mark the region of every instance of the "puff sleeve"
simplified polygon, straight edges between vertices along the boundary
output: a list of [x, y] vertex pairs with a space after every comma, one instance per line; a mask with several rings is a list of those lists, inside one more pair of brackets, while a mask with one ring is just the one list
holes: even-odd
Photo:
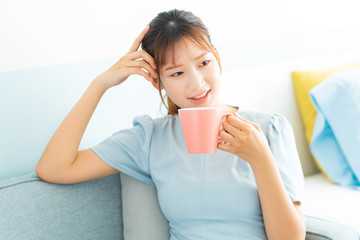
[[121, 172], [125, 173], [141, 181], [154, 185], [150, 174], [149, 159], [149, 155], [153, 130], [153, 121], [148, 115], [142, 115], [134, 118], [132, 128], [118, 131], [98, 144], [89, 149], [94, 152], [105, 162], [109, 165], [117, 169]]
[[295, 142], [294, 134], [291, 125], [286, 118], [278, 114], [274, 114], [271, 118], [268, 127], [268, 141], [274, 157], [277, 163], [278, 168], [283, 182], [286, 189], [290, 197], [293, 202], [297, 201], [302, 202], [304, 197], [305, 187], [304, 178], [302, 169], [298, 153]]

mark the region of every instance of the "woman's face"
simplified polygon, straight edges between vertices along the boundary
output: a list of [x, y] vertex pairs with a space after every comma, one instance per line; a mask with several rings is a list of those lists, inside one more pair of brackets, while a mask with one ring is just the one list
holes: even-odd
[[189, 39], [185, 39], [179, 43], [174, 50], [174, 63], [172, 54], [167, 54], [166, 63], [160, 68], [160, 76], [162, 85], [166, 91], [167, 94], [174, 103], [181, 108], [206, 107], [213, 107], [221, 105], [219, 100], [220, 74], [220, 67], [213, 53], [209, 51], [194, 41]]

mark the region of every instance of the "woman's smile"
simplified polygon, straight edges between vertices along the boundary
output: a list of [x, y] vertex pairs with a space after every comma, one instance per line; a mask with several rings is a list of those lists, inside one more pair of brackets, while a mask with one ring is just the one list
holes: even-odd
[[207, 100], [210, 93], [211, 89], [210, 89], [206, 91], [200, 95], [197, 96], [192, 98], [189, 98], [192, 102], [197, 103], [203, 103]]
[[[180, 108], [215, 106], [220, 105], [219, 95], [220, 75], [221, 72], [219, 64], [216, 59], [214, 54], [211, 50], [206, 48], [190, 38], [185, 38], [174, 47], [174, 53], [170, 51], [167, 56], [166, 63], [162, 68], [162, 83], [169, 98]], [[181, 73], [174, 76], [174, 73]]]

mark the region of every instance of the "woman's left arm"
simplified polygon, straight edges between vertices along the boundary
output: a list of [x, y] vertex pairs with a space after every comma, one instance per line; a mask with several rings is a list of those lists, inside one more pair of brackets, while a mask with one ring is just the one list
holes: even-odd
[[305, 239], [305, 222], [301, 207], [299, 202], [292, 202], [286, 190], [282, 181], [277, 167], [275, 161], [272, 156], [269, 156], [269, 160], [264, 161], [262, 164], [256, 164], [252, 165], [255, 176], [262, 208], [266, 232], [269, 239]]
[[258, 125], [247, 120], [238, 115], [229, 115], [223, 125], [223, 130], [220, 132], [220, 136], [224, 142], [220, 143], [218, 149], [233, 153], [249, 163], [253, 169], [259, 194], [263, 215], [266, 232], [268, 239], [305, 239], [305, 222], [301, 207], [299, 202], [292, 202], [287, 192], [283, 183], [277, 166], [275, 160], [265, 136], [261, 129]]

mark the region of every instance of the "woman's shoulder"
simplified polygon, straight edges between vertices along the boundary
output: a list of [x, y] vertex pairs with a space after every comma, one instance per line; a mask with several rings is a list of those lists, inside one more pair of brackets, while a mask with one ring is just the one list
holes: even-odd
[[254, 123], [256, 123], [261, 127], [262, 131], [266, 134], [271, 130], [274, 128], [278, 130], [282, 130], [281, 129], [286, 127], [286, 126], [290, 125], [287, 119], [282, 115], [278, 113], [270, 113], [262, 112], [247, 110], [239, 110], [238, 113], [243, 117]]
[[154, 128], [161, 127], [165, 125], [170, 124], [177, 120], [178, 117], [176, 116], [171, 116], [153, 117], [149, 116], [151, 115], [144, 114], [143, 115], [139, 115], [134, 118], [133, 120], [133, 124], [134, 126], [139, 125], [146, 126], [150, 126]]
[[176, 116], [169, 116], [155, 117], [147, 115], [139, 115], [134, 118], [133, 123], [134, 129], [135, 129], [139, 132], [144, 132], [146, 136], [148, 136], [155, 141], [163, 139], [164, 136], [169, 136], [167, 137], [173, 136], [174, 132], [178, 134], [181, 130], [180, 119]]

